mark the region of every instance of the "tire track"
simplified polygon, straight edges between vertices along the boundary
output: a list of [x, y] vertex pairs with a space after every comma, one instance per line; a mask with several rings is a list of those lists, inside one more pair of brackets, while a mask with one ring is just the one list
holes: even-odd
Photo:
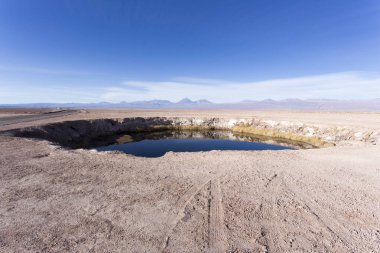
[[224, 214], [222, 200], [222, 194], [220, 184], [220, 179], [211, 180], [211, 184], [209, 204], [209, 250], [211, 253], [218, 252], [227, 252], [227, 240], [224, 229], [225, 226], [224, 221]]
[[320, 225], [321, 225], [334, 237], [344, 245], [348, 249], [352, 249], [351, 240], [352, 242], [352, 237], [348, 229], [335, 218], [330, 216], [332, 215], [327, 213], [324, 209], [314, 202], [311, 197], [308, 196], [300, 191], [296, 191], [294, 183], [289, 181], [288, 182], [284, 182], [284, 184], [304, 206], [307, 211], [312, 215], [313, 215]]
[[[168, 218], [166, 222], [169, 226], [169, 228], [163, 244], [161, 248], [161, 252], [165, 252], [165, 249], [168, 247], [169, 241], [174, 229], [182, 218], [184, 217], [184, 212], [186, 207], [195, 196], [197, 194], [209, 183], [210, 183], [212, 179], [207, 179], [200, 184], [194, 185], [180, 197], [171, 210]], [[175, 210], [179, 210], [176, 213]]]
[[282, 185], [282, 172], [275, 172], [271, 177], [263, 176], [261, 177], [267, 179], [267, 181], [264, 185], [263, 193], [262, 194], [261, 203], [257, 214], [259, 219], [258, 222], [261, 228], [260, 230], [260, 234], [256, 241], [260, 248], [260, 252], [265, 253], [276, 252], [280, 252], [273, 240], [273, 237], [277, 237], [277, 233], [276, 229], [273, 229], [272, 225], [267, 222], [263, 221], [263, 208], [264, 206], [268, 207], [269, 206], [274, 215], [277, 216], [278, 214], [276, 207], [277, 198], [282, 194], [280, 189]]
[[271, 183], [271, 182], [279, 175], [275, 174], [269, 178], [265, 185], [265, 187], [268, 187]]

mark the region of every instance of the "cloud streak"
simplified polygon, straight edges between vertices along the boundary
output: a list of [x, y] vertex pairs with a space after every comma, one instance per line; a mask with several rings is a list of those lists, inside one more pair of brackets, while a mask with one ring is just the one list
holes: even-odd
[[0, 65], [0, 71], [13, 72], [25, 72], [38, 74], [59, 75], [75, 75], [73, 76], [80, 75], [91, 75], [95, 73], [81, 71], [65, 70], [57, 69], [53, 69], [41, 67], [36, 67], [20, 66], [16, 67], [12, 66], [8, 66]]
[[236, 102], [247, 99], [268, 99], [266, 98], [279, 99], [293, 98], [308, 99], [320, 98], [329, 99], [371, 99], [380, 97], [380, 75], [361, 72], [341, 72], [321, 75], [297, 77], [293, 78], [274, 79], [254, 82], [240, 82], [220, 80], [192, 78], [176, 78], [166, 81], [124, 81], [122, 86], [106, 88], [102, 98], [113, 102], [124, 100], [128, 101], [158, 99], [165, 99], [176, 101], [184, 97], [188, 97], [192, 99], [200, 99], [205, 98], [215, 102]]
[[5, 84], [0, 81], [0, 104], [7, 104], [30, 103], [60, 103], [83, 102], [98, 102], [104, 91], [103, 89], [94, 88], [90, 91], [88, 88], [64, 86], [47, 87], [43, 85], [32, 85], [12, 84], [10, 87], [9, 83]]
[[380, 74], [363, 72], [342, 72], [321, 75], [305, 76], [290, 78], [274, 79], [251, 82], [243, 82], [185, 77], [179, 77], [162, 81], [126, 80], [116, 85], [102, 84], [92, 85], [88, 83], [84, 86], [81, 80], [64, 84], [42, 83], [33, 84], [27, 81], [21, 82], [0, 81], [0, 103], [53, 102], [98, 102], [103, 101], [110, 102], [151, 100], [158, 99], [178, 101], [185, 97], [195, 100], [204, 99], [219, 103], [230, 102], [238, 102], [243, 100], [284, 99], [290, 98], [309, 99], [367, 99], [380, 98]]

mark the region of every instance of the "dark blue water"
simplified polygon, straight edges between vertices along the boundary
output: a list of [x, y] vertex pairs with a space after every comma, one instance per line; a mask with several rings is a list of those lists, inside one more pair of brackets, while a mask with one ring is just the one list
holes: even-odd
[[277, 150], [292, 149], [289, 147], [257, 142], [251, 142], [220, 139], [160, 139], [156, 140], [147, 139], [139, 141], [122, 144], [117, 144], [95, 148], [100, 151], [120, 151], [137, 156], [148, 157], [159, 157], [170, 151], [177, 152], [193, 152], [217, 150]]

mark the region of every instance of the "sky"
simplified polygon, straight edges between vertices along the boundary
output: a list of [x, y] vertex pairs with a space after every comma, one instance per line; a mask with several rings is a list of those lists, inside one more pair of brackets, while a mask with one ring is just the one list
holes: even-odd
[[192, 99], [206, 99], [216, 102], [237, 102], [242, 100], [283, 99], [289, 98], [312, 99], [367, 99], [380, 98], [380, 0], [322, 0], [316, 1], [294, 0], [142, 0], [0, 0], [0, 104], [48, 102], [56, 103], [75, 102], [88, 103], [104, 101], [111, 102], [163, 99], [177, 101], [185, 97]]

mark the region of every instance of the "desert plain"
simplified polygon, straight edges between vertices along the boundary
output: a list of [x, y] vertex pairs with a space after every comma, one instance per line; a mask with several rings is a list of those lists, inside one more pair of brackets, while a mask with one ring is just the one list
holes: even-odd
[[[3, 109], [0, 114], [0, 252], [380, 252], [380, 113], [318, 112], [231, 110], [87, 110], [49, 111]], [[238, 122], [242, 119], [258, 120], [278, 130], [287, 129], [296, 130], [295, 134], [318, 137], [334, 145], [316, 149], [272, 151], [218, 151], [187, 153], [170, 152], [159, 158], [143, 158], [116, 152], [99, 152], [92, 150], [66, 148], [45, 139], [13, 136], [12, 131], [70, 121], [104, 119], [122, 119], [134, 117], [176, 117], [192, 119], [217, 118]]]

